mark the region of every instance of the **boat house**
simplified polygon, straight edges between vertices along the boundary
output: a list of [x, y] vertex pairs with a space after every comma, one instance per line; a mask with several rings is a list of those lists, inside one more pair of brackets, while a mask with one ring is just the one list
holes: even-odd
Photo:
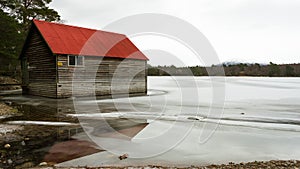
[[114, 94], [147, 95], [147, 75], [146, 68], [148, 59], [125, 35], [121, 34], [67, 25], [36, 20], [33, 20], [32, 24], [20, 56], [22, 71], [22, 88], [24, 94], [34, 95], [55, 98], [65, 98], [74, 96], [88, 96], [92, 95], [103, 96], [110, 96]]

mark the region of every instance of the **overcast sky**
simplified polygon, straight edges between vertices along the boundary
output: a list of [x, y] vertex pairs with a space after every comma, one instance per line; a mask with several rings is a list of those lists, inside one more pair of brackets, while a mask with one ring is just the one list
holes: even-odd
[[[57, 10], [66, 24], [99, 29], [114, 21], [127, 16], [144, 13], [159, 13], [171, 15], [182, 19], [190, 23], [199, 29], [208, 39], [216, 51], [219, 57], [221, 62], [228, 61], [234, 61], [268, 63], [271, 61], [277, 63], [300, 63], [300, 0], [84, 0], [53, 0], [51, 7]], [[142, 50], [151, 48], [151, 43], [147, 40], [139, 38], [133, 41]], [[162, 61], [161, 65], [170, 63], [172, 55], [166, 55], [168, 61]], [[163, 57], [164, 52], [157, 52], [152, 52]], [[196, 62], [186, 61], [186, 64], [192, 65]], [[180, 58], [184, 60], [184, 55]], [[173, 64], [178, 64], [175, 60]], [[165, 52], [170, 53], [170, 50]]]

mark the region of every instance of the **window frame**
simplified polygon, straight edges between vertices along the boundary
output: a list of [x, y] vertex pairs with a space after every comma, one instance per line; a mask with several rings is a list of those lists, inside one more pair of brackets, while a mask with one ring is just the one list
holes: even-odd
[[[85, 57], [81, 55], [70, 55], [66, 56], [68, 57], [68, 66], [71, 67], [84, 67], [85, 59]], [[70, 57], [75, 57], [75, 65], [70, 65]], [[82, 59], [82, 65], [78, 65], [78, 58], [81, 57]]]

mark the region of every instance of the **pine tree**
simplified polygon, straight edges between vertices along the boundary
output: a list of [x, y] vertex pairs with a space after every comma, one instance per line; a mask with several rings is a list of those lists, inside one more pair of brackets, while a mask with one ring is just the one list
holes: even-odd
[[0, 70], [6, 70], [12, 71], [9, 69], [15, 69], [16, 65], [18, 65], [18, 60], [17, 60], [24, 42], [25, 41], [25, 37], [30, 27], [32, 19], [42, 19], [48, 21], [59, 21], [60, 17], [58, 13], [53, 9], [49, 8], [48, 6], [53, 0], [0, 0], [0, 25], [1, 23], [0, 32]]
[[55, 10], [48, 7], [48, 4], [52, 2], [52, 0], [0, 0], [0, 6], [2, 10], [6, 11], [14, 18], [20, 23], [23, 25], [23, 31], [26, 32], [29, 28], [32, 19], [42, 19], [48, 21], [56, 21], [60, 20], [60, 18], [59, 14]]
[[17, 22], [15, 20], [2, 10], [0, 8], [0, 24], [2, 25], [0, 28], [0, 60], [1, 70], [7, 70], [11, 67], [17, 65], [18, 61], [18, 55], [21, 49], [23, 42], [24, 37], [20, 30], [21, 29], [21, 25]]

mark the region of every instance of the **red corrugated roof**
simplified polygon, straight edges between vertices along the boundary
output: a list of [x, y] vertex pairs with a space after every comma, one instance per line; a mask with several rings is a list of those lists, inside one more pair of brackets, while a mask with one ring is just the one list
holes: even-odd
[[97, 30], [79, 27], [72, 26], [61, 24], [48, 22], [44, 21], [34, 20], [33, 22], [40, 32], [53, 53], [58, 54], [70, 54], [74, 55], [97, 56], [113, 57], [122, 58], [127, 58], [145, 60], [149, 60], [125, 35]]

